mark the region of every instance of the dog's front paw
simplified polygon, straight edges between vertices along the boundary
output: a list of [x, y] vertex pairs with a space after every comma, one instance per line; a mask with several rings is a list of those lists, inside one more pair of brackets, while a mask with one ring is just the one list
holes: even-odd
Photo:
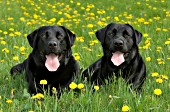
[[17, 65], [15, 66], [14, 66], [11, 68], [10, 73], [11, 75], [18, 74], [22, 72], [22, 67], [18, 65]]

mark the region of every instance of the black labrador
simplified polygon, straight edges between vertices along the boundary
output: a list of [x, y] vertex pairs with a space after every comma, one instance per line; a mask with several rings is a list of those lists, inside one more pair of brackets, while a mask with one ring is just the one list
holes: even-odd
[[132, 84], [132, 88], [136, 90], [140, 90], [143, 83], [144, 83], [146, 76], [146, 67], [144, 62], [138, 50], [138, 45], [142, 39], [142, 34], [138, 31], [134, 29], [131, 25], [127, 24], [120, 24], [112, 23], [101, 29], [96, 32], [96, 36], [99, 41], [101, 42], [103, 50], [104, 55], [97, 61], [93, 64], [88, 67], [82, 74], [83, 78], [87, 77], [87, 80], [93, 83], [98, 84], [105, 84], [105, 80], [108, 79], [108, 80], [114, 76], [118, 77], [120, 76], [124, 78], [128, 84]]
[[43, 26], [37, 29], [27, 36], [28, 41], [30, 45], [33, 49], [29, 56], [24, 62], [17, 65], [11, 68], [11, 72], [10, 70], [11, 75], [22, 72], [25, 70], [27, 82], [28, 82], [28, 90], [30, 94], [43, 93], [42, 85], [40, 85], [40, 80], [47, 80], [47, 85], [44, 85], [44, 89], [47, 90], [50, 88], [50, 90], [54, 87], [60, 92], [62, 88], [68, 88], [69, 85], [79, 73], [80, 72], [79, 65], [72, 55], [72, 51], [71, 48], [75, 40], [76, 36], [69, 30], [63, 26]]

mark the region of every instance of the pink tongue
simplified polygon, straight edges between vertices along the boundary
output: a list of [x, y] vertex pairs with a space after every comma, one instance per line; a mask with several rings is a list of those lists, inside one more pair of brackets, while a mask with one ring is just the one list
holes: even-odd
[[124, 53], [122, 53], [118, 51], [114, 53], [113, 54], [111, 58], [111, 62], [112, 61], [114, 65], [118, 66], [124, 62], [125, 60], [123, 54]]
[[48, 54], [50, 55], [46, 55], [46, 59], [47, 57], [45, 64], [46, 68], [50, 71], [56, 71], [60, 65], [58, 58], [58, 56], [54, 54]]

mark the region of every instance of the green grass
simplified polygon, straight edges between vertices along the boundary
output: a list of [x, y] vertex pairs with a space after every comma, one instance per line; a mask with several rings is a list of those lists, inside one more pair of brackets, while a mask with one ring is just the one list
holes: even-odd
[[[55, 112], [53, 111], [62, 112], [118, 112], [122, 111], [122, 107], [125, 105], [129, 106], [131, 112], [166, 112], [170, 111], [170, 103], [169, 96], [170, 84], [169, 79], [162, 78], [162, 75], [169, 77], [170, 63], [170, 45], [164, 43], [169, 39], [170, 41], [170, 10], [168, 4], [170, 4], [170, 0], [94, 0], [75, 0], [71, 1], [67, 0], [59, 2], [53, 2], [57, 0], [39, 0], [35, 1], [31, 0], [0, 0], [0, 5], [1, 9], [0, 14], [0, 85], [0, 112], [18, 112], [22, 111], [27, 112], [31, 111], [38, 112]], [[27, 41], [26, 35], [30, 33], [37, 28], [43, 25], [64, 25], [77, 35], [77, 39], [73, 48], [73, 54], [78, 53], [80, 57], [79, 64], [84, 69], [94, 62], [95, 60], [99, 59], [102, 54], [102, 49], [100, 43], [94, 43], [94, 45], [90, 45], [93, 41], [97, 39], [94, 34], [89, 34], [89, 32], [96, 33], [94, 32], [112, 22], [123, 23], [129, 23], [136, 29], [145, 35], [148, 34], [148, 36], [144, 36], [142, 41], [140, 44], [140, 52], [142, 56], [146, 63], [147, 69], [147, 78], [142, 89], [145, 90], [140, 94], [136, 94], [132, 91], [129, 90], [123, 79], [120, 78], [117, 82], [114, 82], [105, 86], [100, 86], [99, 90], [93, 93], [91, 88], [94, 87], [80, 79], [74, 80], [77, 84], [82, 83], [85, 85], [85, 89], [79, 93], [74, 93], [74, 91], [66, 92], [63, 93], [60, 99], [58, 99], [54, 96], [44, 95], [44, 101], [39, 101], [36, 99], [32, 99], [27, 92], [27, 84], [23, 74], [16, 76], [14, 80], [10, 75], [9, 71], [12, 66], [23, 61], [32, 50]], [[158, 96], [153, 93], [156, 88], [157, 88], [162, 90], [162, 94]], [[160, 78], [164, 81], [161, 83], [157, 83], [155, 79]], [[160, 75], [152, 78], [152, 73], [156, 72]], [[93, 24], [93, 28], [87, 28], [88, 24]], [[25, 51], [20, 51], [20, 47], [24, 47]], [[149, 61], [145, 60], [148, 56], [152, 59]], [[7, 103], [6, 100], [12, 100], [12, 103]], [[85, 42], [78, 41], [81, 37]], [[19, 59], [17, 60], [13, 59], [16, 55]], [[53, 18], [57, 19], [54, 21], [49, 21]], [[9, 52], [4, 52], [4, 49], [9, 50]], [[17, 31], [21, 33], [21, 35], [17, 35]], [[99, 21], [103, 23], [99, 25]], [[10, 35], [14, 33], [14, 37]], [[162, 59], [158, 63], [158, 59]], [[6, 44], [3, 44], [5, 40]], [[160, 30], [156, 29], [160, 28]], [[7, 34], [3, 33], [7, 32]]]

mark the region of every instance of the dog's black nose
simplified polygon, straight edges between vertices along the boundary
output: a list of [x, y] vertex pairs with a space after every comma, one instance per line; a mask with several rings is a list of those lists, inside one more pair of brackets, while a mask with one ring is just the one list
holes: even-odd
[[123, 41], [121, 40], [115, 40], [114, 43], [115, 46], [119, 47], [123, 46]]
[[56, 47], [57, 46], [57, 42], [53, 41], [50, 41], [48, 44], [49, 47]]

